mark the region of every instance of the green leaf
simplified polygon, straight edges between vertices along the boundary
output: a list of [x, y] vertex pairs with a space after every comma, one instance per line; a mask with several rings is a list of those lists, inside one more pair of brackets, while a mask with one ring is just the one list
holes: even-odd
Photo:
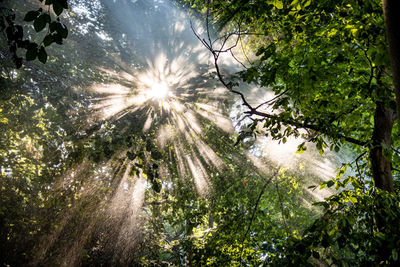
[[265, 52], [266, 48], [264, 47], [259, 48], [256, 52], [256, 56], [259, 56]]
[[50, 23], [51, 22], [51, 18], [49, 14], [45, 13], [40, 16], [43, 16], [43, 20], [44, 19], [46, 23]]
[[57, 29], [58, 22], [54, 21], [50, 23], [49, 26], [50, 32], [55, 32]]
[[329, 209], [329, 204], [327, 202], [323, 201], [324, 202], [316, 202], [311, 205], [318, 206], [322, 206], [326, 209]]
[[315, 190], [317, 186], [316, 185], [315, 185], [308, 186], [308, 189], [312, 189], [314, 191]]
[[54, 41], [58, 44], [61, 45], [62, 43], [62, 39], [61, 35], [57, 33], [58, 34], [55, 34], [52, 36]]
[[306, 7], [310, 5], [311, 4], [311, 0], [308, 0], [305, 4], [304, 2], [304, 7]]
[[39, 16], [40, 12], [38, 11], [31, 11], [27, 12], [24, 18], [24, 22], [25, 21], [29, 22], [34, 20]]
[[345, 174], [346, 170], [349, 165], [348, 164], [344, 164], [343, 167], [341, 167], [337, 173], [336, 177], [337, 179], [341, 177]]
[[349, 200], [353, 203], [357, 203], [357, 198], [355, 197], [349, 197]]
[[32, 42], [29, 42], [29, 40], [27, 44], [26, 42], [25, 48], [28, 50], [33, 49], [37, 49], [38, 45], [36, 43]]
[[397, 253], [396, 249], [392, 249], [392, 257], [394, 261], [397, 261], [398, 259], [398, 251]]
[[306, 149], [305, 142], [304, 142], [298, 146], [296, 153], [301, 154], [305, 151], [306, 151], [307, 147]]
[[68, 30], [66, 26], [62, 23], [59, 22], [57, 25], [57, 31], [61, 36], [63, 39], [67, 38], [68, 34]]
[[64, 9], [68, 9], [68, 5], [67, 0], [56, 0]]
[[343, 182], [343, 186], [345, 186], [350, 182], [351, 178], [349, 177], [347, 177]]
[[43, 64], [46, 63], [47, 59], [47, 54], [44, 47], [42, 46], [41, 46], [38, 52], [38, 57], [39, 61], [43, 63]]
[[338, 190], [340, 186], [340, 182], [339, 184], [338, 180], [335, 184], [335, 190]]
[[36, 59], [37, 55], [37, 49], [35, 46], [34, 48], [33, 47], [29, 49], [28, 49], [26, 53], [26, 60], [31, 61]]
[[279, 0], [275, 0], [273, 4], [277, 9], [282, 9], [283, 7], [283, 2]]
[[61, 4], [57, 1], [56, 0], [53, 4], [53, 9], [56, 15], [58, 16], [63, 12], [63, 8]]
[[50, 17], [48, 14], [43, 14], [34, 20], [33, 26], [34, 25], [35, 32], [39, 32], [44, 29], [46, 25], [49, 21]]
[[53, 39], [51, 35], [49, 34], [48, 36], [47, 34], [43, 40], [44, 47], [45, 46], [49, 46], [53, 41]]

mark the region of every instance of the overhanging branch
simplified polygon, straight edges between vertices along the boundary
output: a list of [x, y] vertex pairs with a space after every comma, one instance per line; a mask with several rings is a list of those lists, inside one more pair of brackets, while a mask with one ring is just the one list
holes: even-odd
[[[208, 42], [197, 33], [191, 21], [191, 27], [194, 34], [207, 49], [212, 53], [214, 60], [214, 64], [219, 81], [231, 92], [239, 96], [243, 102], [242, 104], [249, 110], [244, 112], [248, 116], [258, 116], [264, 119], [270, 119], [278, 121], [284, 124], [307, 130], [311, 130], [324, 135], [333, 139], [340, 139], [353, 144], [361, 146], [365, 146], [369, 144], [368, 142], [344, 135], [337, 132], [328, 127], [320, 125], [308, 123], [304, 121], [288, 118], [284, 118], [278, 114], [273, 114], [259, 111], [259, 108], [265, 105], [271, 105], [275, 101], [281, 97], [284, 96], [288, 89], [269, 100], [254, 107], [248, 102], [244, 94], [237, 90], [233, 89], [234, 84], [226, 82], [221, 72], [218, 62], [219, 57], [221, 53], [232, 52], [232, 49], [236, 47], [242, 33], [238, 24], [239, 30], [235, 32], [227, 34], [223, 37], [219, 37], [218, 40], [222, 40], [222, 44], [219, 49], [214, 49], [215, 39], [213, 42], [211, 39], [209, 30], [208, 11], [207, 12], [206, 24]], [[235, 43], [228, 48], [224, 48], [227, 42], [232, 36], [236, 36], [237, 38]]]

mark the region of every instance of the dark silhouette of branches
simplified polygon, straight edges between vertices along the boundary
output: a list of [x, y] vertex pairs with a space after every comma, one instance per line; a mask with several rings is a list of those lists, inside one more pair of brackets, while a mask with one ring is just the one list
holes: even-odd
[[[325, 135], [334, 139], [341, 139], [360, 146], [364, 146], [368, 145], [368, 141], [359, 140], [350, 136], [346, 136], [331, 128], [307, 122], [304, 117], [300, 116], [296, 118], [288, 118], [280, 116], [280, 114], [273, 114], [258, 110], [265, 105], [271, 106], [280, 98], [285, 95], [290, 90], [288, 89], [268, 100], [254, 107], [248, 102], [244, 94], [234, 88], [235, 84], [231, 82], [227, 82], [222, 73], [218, 61], [221, 53], [229, 53], [233, 54], [232, 50], [237, 46], [241, 36], [247, 34], [247, 32], [240, 29], [240, 22], [237, 26], [239, 30], [230, 32], [220, 37], [218, 37], [213, 41], [211, 37], [209, 17], [209, 3], [208, 1], [206, 17], [206, 25], [207, 39], [201, 37], [199, 33], [196, 30], [191, 21], [191, 28], [194, 34], [201, 43], [210, 51], [213, 56], [215, 69], [218, 78], [225, 88], [227, 88], [230, 92], [240, 96], [242, 103], [248, 110], [243, 113], [249, 116], [258, 116], [264, 119], [269, 119], [277, 121], [287, 125], [293, 126], [300, 129], [311, 130]], [[233, 37], [237, 37], [233, 44], [228, 47], [226, 47], [227, 42]], [[220, 45], [217, 49], [215, 47], [219, 40]], [[244, 66], [240, 61], [239, 63]]]

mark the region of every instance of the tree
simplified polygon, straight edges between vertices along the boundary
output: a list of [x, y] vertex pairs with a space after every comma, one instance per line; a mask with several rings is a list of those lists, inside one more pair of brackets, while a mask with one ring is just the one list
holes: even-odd
[[[398, 195], [377, 189], [362, 177], [371, 177], [365, 148], [375, 128], [367, 123], [373, 117], [379, 76], [383, 85], [392, 83], [388, 73], [376, 67], [367, 92], [352, 93], [351, 86], [368, 83], [371, 69], [367, 58], [377, 58], [376, 51], [358, 51], [351, 40], [359, 35], [360, 28], [354, 26], [358, 19], [347, 21], [350, 44], [339, 49], [341, 34], [333, 31], [344, 22], [338, 18], [334, 26], [328, 21], [335, 13], [353, 14], [350, 8], [329, 9], [323, 14], [314, 18], [306, 12], [308, 5], [296, 7], [294, 14], [287, 14], [280, 1], [271, 1], [268, 21], [250, 13], [266, 9], [264, 1], [232, 1], [233, 13], [226, 1], [220, 1], [221, 12], [209, 13], [209, 18], [225, 18], [217, 25], [223, 34], [235, 29], [233, 36], [243, 36], [249, 49], [266, 48], [260, 52], [265, 58], [238, 75], [236, 80], [228, 80], [224, 67], [217, 63], [219, 77], [251, 107], [247, 92], [234, 86], [239, 79], [271, 83], [280, 96], [269, 102], [288, 109], [287, 114], [270, 114], [271, 134], [282, 141], [290, 134], [313, 138], [321, 150], [331, 141], [333, 151], [346, 141], [360, 146], [360, 156], [355, 162], [362, 174], [341, 179], [344, 169], [339, 172], [338, 178], [325, 182], [321, 186], [342, 188], [341, 194], [317, 204], [327, 210], [313, 223], [320, 210], [306, 205], [313, 199], [304, 188], [304, 175], [280, 169], [266, 161], [256, 164], [246, 149], [248, 142], [235, 144], [235, 136], [221, 130], [220, 120], [228, 120], [233, 100], [214, 88], [213, 66], [198, 61], [202, 54], [190, 30], [184, 28], [178, 11], [165, 1], [70, 1], [68, 41], [63, 46], [46, 48], [54, 57], [45, 64], [30, 60], [22, 69], [6, 68], [13, 63], [2, 57], [1, 71], [0, 134], [0, 259], [2, 265], [91, 265], [179, 265], [206, 266], [280, 264], [284, 266], [304, 264], [375, 264], [380, 253], [380, 259], [395, 263], [399, 245], [396, 232], [399, 204]], [[136, 81], [144, 74], [152, 81], [170, 75], [171, 88], [176, 95], [167, 100], [151, 99], [142, 104], [128, 102], [153, 87]], [[254, 130], [266, 111], [261, 107], [249, 111], [254, 123], [249, 127]], [[238, 26], [230, 23], [241, 13], [250, 18]], [[287, 25], [279, 18], [295, 18], [297, 29]], [[381, 32], [377, 31], [370, 41], [380, 44]], [[343, 70], [351, 77], [342, 74], [335, 83], [331, 77]], [[0, 39], [1, 54], [8, 50], [7, 44]], [[170, 60], [156, 64], [160, 53]], [[326, 120], [341, 114], [333, 126]], [[213, 190], [200, 192], [202, 182]], [[316, 42], [313, 33], [320, 35], [322, 42]], [[27, 2], [19, 0], [12, 5], [19, 6]], [[259, 33], [271, 28], [271, 35]], [[386, 218], [379, 225], [374, 218]], [[392, 146], [397, 147], [395, 130]], [[360, 127], [354, 120], [365, 120]], [[296, 73], [295, 62], [302, 65]], [[308, 125], [308, 133], [299, 129]], [[363, 97], [372, 93], [371, 100]], [[36, 36], [32, 29], [26, 33]], [[289, 109], [298, 113], [288, 115]], [[394, 164], [397, 155], [392, 153]], [[307, 23], [318, 28], [308, 28]], [[112, 113], [103, 115], [105, 109]]]
[[[220, 264], [233, 265], [242, 262], [261, 263], [259, 247], [264, 246], [269, 250], [292, 232], [304, 229], [316, 212], [298, 204], [304, 199], [311, 199], [302, 192], [302, 181], [288, 172], [271, 173], [277, 168], [271, 164], [262, 171], [255, 167], [241, 146], [234, 146], [234, 137], [220, 129], [220, 121], [229, 122], [227, 115], [232, 104], [231, 99], [224, 94], [214, 94], [214, 85], [217, 81], [208, 73], [214, 67], [196, 62], [202, 53], [190, 29], [182, 30], [182, 19], [170, 5], [143, 1], [71, 1], [68, 42], [59, 47], [50, 46], [45, 50], [54, 57], [45, 64], [35, 61], [26, 62], [24, 68], [16, 70], [9, 59], [2, 58], [1, 71], [0, 133], [1, 137], [0, 150], [0, 260], [3, 265], [21, 266], [28, 262], [34, 265], [124, 265], [181, 265], [187, 262], [193, 265]], [[174, 78], [170, 87], [177, 96], [164, 101], [163, 105], [156, 99], [150, 99], [141, 105], [129, 107], [106, 118], [102, 117], [103, 111], [125, 103], [153, 86], [138, 84], [136, 78], [148, 73], [155, 80], [169, 72]], [[205, 178], [212, 188], [209, 193], [198, 193], [195, 178]], [[170, 62], [162, 62], [166, 70], [153, 65], [160, 53], [168, 55]], [[2, 55], [8, 51], [8, 45], [1, 39], [0, 47]], [[134, 195], [138, 179], [143, 190]], [[167, 112], [168, 105], [185, 109]], [[13, 1], [14, 6], [22, 6], [26, 1]], [[143, 206], [134, 204], [143, 197]], [[129, 88], [121, 95], [120, 87]], [[102, 88], [104, 84], [117, 86], [111, 87]], [[125, 16], [115, 15], [122, 10]], [[147, 131], [142, 130], [151, 121]], [[183, 56], [182, 50], [191, 51]]]
[[[327, 147], [338, 152], [343, 144], [350, 144], [360, 153], [353, 163], [357, 173], [357, 178], [363, 186], [354, 181], [354, 192], [364, 192], [373, 205], [357, 206], [357, 198], [351, 201], [346, 194], [354, 195], [345, 186], [351, 180], [339, 181], [344, 171], [339, 171], [338, 176], [322, 186], [344, 187], [345, 191], [325, 202], [329, 219], [320, 225], [328, 225], [344, 214], [354, 216], [345, 206], [353, 203], [357, 219], [351, 225], [361, 231], [365, 224], [373, 230], [370, 234], [385, 233], [387, 247], [377, 244], [374, 251], [366, 249], [372, 255], [377, 255], [376, 261], [398, 262], [396, 246], [399, 233], [394, 227], [400, 218], [397, 206], [385, 207], [385, 199], [393, 197], [398, 204], [397, 176], [399, 160], [397, 149], [399, 143], [398, 130], [394, 126], [396, 117], [396, 94], [398, 90], [398, 31], [394, 29], [398, 5], [395, 1], [383, 1], [387, 26], [385, 27], [381, 1], [309, 1], [305, 0], [274, 1], [189, 1], [205, 11], [206, 29], [204, 36], [195, 33], [203, 44], [212, 53], [218, 77], [226, 88], [239, 96], [247, 109], [244, 113], [254, 121], [248, 128], [254, 131], [260, 123], [268, 136], [286, 143], [287, 136], [301, 136], [308, 141], [314, 142], [322, 154]], [[248, 92], [241, 90], [240, 82], [253, 83], [263, 86], [274, 92], [275, 96], [265, 102], [250, 104]], [[245, 69], [232, 77], [226, 74], [218, 61], [221, 55], [228, 52], [232, 54]], [[361, 189], [371, 177], [378, 193], [365, 189]], [[235, 50], [241, 44], [245, 55], [235, 55]], [[322, 245], [326, 248], [338, 240], [333, 238], [332, 243], [322, 239]], [[363, 217], [372, 215], [373, 223], [362, 222]], [[388, 53], [385, 29], [387, 33], [391, 54]], [[305, 149], [305, 142], [298, 147], [299, 153]], [[311, 229], [313, 233], [325, 232], [326, 228], [317, 230]], [[388, 192], [386, 198], [381, 196], [380, 190]], [[373, 207], [379, 211], [372, 214], [368, 209]], [[311, 253], [302, 258], [307, 262]]]
[[[382, 8], [379, 1], [371, 1], [363, 3], [356, 1], [343, 1], [333, 4], [329, 1], [317, 3], [297, 1], [233, 1], [225, 3], [215, 1], [210, 4], [210, 21], [218, 21], [218, 27], [224, 26], [231, 21], [222, 39], [220, 48], [210, 37], [201, 40], [214, 55], [218, 75], [228, 89], [241, 96], [244, 104], [248, 109], [247, 114], [256, 118], [256, 122], [262, 121], [266, 130], [273, 138], [282, 140], [291, 135], [300, 136], [299, 128], [308, 130], [304, 137], [316, 143], [321, 152], [329, 140], [331, 150], [337, 150], [341, 144], [347, 142], [369, 151], [372, 176], [377, 187], [392, 192], [393, 186], [392, 167], [396, 168], [397, 161], [392, 161], [392, 132], [395, 115], [394, 110], [395, 103], [393, 83], [386, 43]], [[257, 58], [239, 75], [245, 82], [254, 82], [271, 88], [277, 96], [272, 99], [254, 107], [247, 102], [245, 94], [234, 89], [235, 82], [228, 82], [219, 69], [217, 61], [221, 53], [229, 51], [236, 47], [237, 41], [245, 35], [256, 51]], [[278, 114], [261, 111], [267, 106], [278, 112]], [[227, 47], [229, 38], [238, 38], [231, 47]], [[316, 17], [312, 10], [318, 10]], [[287, 128], [281, 133], [282, 126]], [[374, 125], [368, 125], [372, 120]]]
[[[400, 8], [398, 1], [385, 0], [382, 1], [384, 14], [385, 18], [386, 28], [386, 34], [387, 36], [389, 49], [391, 57], [391, 66], [393, 74], [393, 78], [396, 96], [397, 106], [397, 114], [400, 114], [400, 61], [399, 63], [400, 57], [400, 37], [398, 32], [394, 26], [399, 24], [399, 17], [396, 15], [399, 14]], [[398, 117], [400, 123], [400, 118], [398, 115]]]

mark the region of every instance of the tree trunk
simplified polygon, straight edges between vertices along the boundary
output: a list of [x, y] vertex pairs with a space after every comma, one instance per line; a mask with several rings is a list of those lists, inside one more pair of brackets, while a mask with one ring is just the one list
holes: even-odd
[[[394, 188], [392, 172], [391, 160], [385, 157], [384, 152], [385, 148], [390, 149], [393, 124], [395, 120], [394, 110], [385, 108], [385, 103], [382, 101], [377, 101], [374, 119], [374, 128], [372, 138], [372, 148], [370, 153], [370, 157], [372, 166], [373, 179], [376, 187], [389, 192], [393, 192]], [[376, 210], [375, 216], [377, 231], [385, 233], [389, 228], [387, 226], [387, 215], [390, 211], [384, 209], [384, 204], [378, 201], [375, 206]], [[387, 244], [383, 243], [377, 247], [377, 262], [385, 262], [391, 257], [391, 249], [388, 249]], [[392, 235], [399, 235], [395, 232], [388, 232]]]
[[384, 102], [378, 101], [376, 104], [376, 108], [374, 118], [374, 127], [372, 139], [372, 147], [371, 151], [370, 156], [372, 167], [373, 179], [376, 187], [391, 192], [395, 191], [394, 190], [392, 171], [391, 160], [384, 156], [384, 149], [390, 149], [391, 143], [391, 137], [394, 120], [394, 114], [393, 110], [385, 108]]
[[[383, 9], [386, 26], [386, 32], [390, 55], [392, 73], [395, 89], [396, 98], [397, 114], [400, 114], [400, 31], [398, 27], [400, 24], [400, 0], [382, 0]], [[400, 116], [398, 116], [399, 126], [400, 128]]]

